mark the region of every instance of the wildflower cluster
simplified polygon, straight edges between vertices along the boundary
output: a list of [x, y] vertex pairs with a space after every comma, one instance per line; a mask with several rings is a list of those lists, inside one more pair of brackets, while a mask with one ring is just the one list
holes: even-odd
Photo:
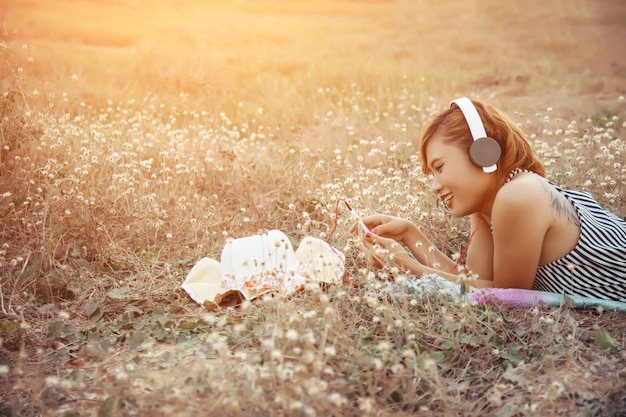
[[[131, 414], [193, 415], [198, 413], [229, 415], [407, 415], [417, 413], [468, 415], [543, 411], [552, 414], [623, 401], [623, 357], [614, 354], [626, 343], [623, 336], [614, 338], [598, 324], [605, 320], [624, 335], [622, 319], [601, 310], [582, 317], [576, 310], [538, 308], [527, 314], [494, 306], [479, 308], [466, 305], [446, 293], [426, 297], [401, 290], [407, 278], [398, 268], [373, 269], [347, 230], [352, 220], [336, 204], [346, 198], [362, 214], [382, 212], [409, 218], [435, 239], [434, 244], [458, 259], [468, 237], [466, 220], [453, 218], [430, 192], [430, 179], [421, 172], [417, 149], [418, 134], [440, 109], [437, 99], [413, 92], [415, 85], [402, 76], [392, 87], [355, 83], [314, 88], [306, 115], [275, 115], [262, 105], [239, 102], [232, 110], [111, 99], [99, 107], [67, 94], [43, 96], [38, 89], [30, 95], [49, 100], [50, 107], [24, 107], [4, 93], [0, 106], [3, 117], [0, 168], [0, 340], [3, 349], [14, 353], [8, 363], [0, 363], [1, 392], [15, 403], [29, 397], [28, 406], [68, 414], [92, 406], [101, 416], [124, 410]], [[180, 282], [196, 260], [205, 255], [217, 258], [226, 241], [271, 229], [281, 229], [295, 242], [308, 234], [327, 240], [345, 252], [347, 273], [364, 287], [308, 285], [288, 299], [269, 293], [253, 301], [234, 300], [235, 307], [198, 307], [180, 292]], [[565, 187], [588, 189], [607, 208], [624, 217], [625, 174], [622, 115], [603, 111], [588, 118], [561, 120], [549, 109], [530, 116], [515, 114], [548, 169], [548, 178]], [[284, 122], [308, 120], [296, 127]]]

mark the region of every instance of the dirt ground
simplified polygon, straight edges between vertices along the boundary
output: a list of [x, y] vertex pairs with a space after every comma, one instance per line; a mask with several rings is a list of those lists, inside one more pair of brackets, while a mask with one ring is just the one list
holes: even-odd
[[590, 2], [595, 6], [596, 16], [594, 20], [594, 27], [598, 32], [603, 47], [604, 59], [599, 69], [601, 71], [605, 71], [609, 76], [613, 76], [621, 80], [621, 84], [617, 86], [622, 88], [621, 92], [624, 92], [626, 77], [626, 42], [626, 2], [619, 0], [596, 0]]
[[[498, 0], [442, 0], [438, 1], [400, 0], [334, 0], [329, 9], [344, 10], [339, 6], [347, 1], [362, 4], [364, 10], [371, 4], [382, 4], [387, 14], [376, 17], [370, 34], [366, 30], [356, 33], [337, 29], [337, 22], [348, 27], [360, 19], [373, 19], [366, 12], [361, 16], [322, 14], [306, 2], [289, 2], [294, 10], [280, 6], [280, 1], [263, 3], [258, 7], [275, 8], [272, 12], [254, 13], [255, 0], [240, 0], [227, 6], [224, 20], [230, 15], [232, 30], [222, 28], [221, 38], [238, 40], [248, 46], [247, 31], [260, 30], [257, 36], [269, 36], [257, 42], [268, 50], [269, 62], [259, 62], [271, 68], [279, 67], [281, 54], [294, 59], [292, 50], [274, 50], [272, 44], [273, 40], [289, 47], [291, 38], [283, 39], [279, 33], [265, 34], [263, 24], [283, 22], [289, 29], [300, 21], [310, 23], [305, 13], [313, 13], [312, 19], [328, 25], [329, 31], [339, 37], [322, 36], [313, 44], [303, 43], [328, 54], [342, 54], [341, 43], [354, 42], [357, 50], [377, 60], [391, 58], [416, 66], [426, 66], [457, 79], [458, 69], [462, 70], [456, 93], [479, 90], [493, 93], [496, 97], [494, 104], [527, 111], [537, 108], [544, 111], [547, 105], [557, 109], [560, 114], [579, 113], [592, 114], [603, 104], [626, 111], [626, 100], [619, 100], [626, 92], [626, 0], [524, 0], [505, 2]], [[4, 16], [9, 27], [18, 29], [18, 44], [36, 42], [59, 53], [48, 52], [51, 56], [62, 55], [64, 50], [76, 48], [76, 40], [85, 35], [76, 23], [86, 16], [57, 16], [54, 9], [44, 3], [0, 0], [0, 22]], [[172, 26], [172, 40], [183, 45], [191, 38], [210, 49], [211, 41], [201, 37], [208, 27], [221, 27], [219, 22], [203, 21], [200, 25], [184, 13], [207, 13], [199, 6], [200, 2], [181, 2], [179, 20], [189, 32], [188, 37], [180, 35], [182, 29]], [[137, 0], [125, 0], [110, 3], [115, 15], [134, 14], [149, 31], [150, 11], [141, 8]], [[104, 55], [114, 49], [117, 38], [124, 39], [128, 32], [121, 29], [105, 33], [90, 33], [85, 43], [97, 39]], [[86, 72], [89, 66], [70, 57], [68, 62], [49, 64], [57, 70], [74, 65], [70, 71]], [[93, 11], [101, 3], [84, 0], [74, 3], [76, 9]], [[246, 55], [247, 46], [234, 54], [234, 65], [239, 65], [256, 55]], [[102, 70], [94, 79], [111, 76], [109, 72]], [[217, 53], [218, 60], [228, 62], [229, 56]], [[240, 22], [248, 22], [258, 29], [249, 29]], [[77, 33], [70, 33], [75, 25]], [[206, 0], [208, 4], [220, 1]], [[302, 60], [305, 69], [308, 61]]]
[[510, 72], [504, 76], [486, 76], [472, 81], [475, 86], [493, 90], [502, 96], [511, 97], [512, 104], [532, 110], [534, 103], [548, 103], [560, 111], [596, 111], [601, 104], [622, 112], [626, 109], [626, 100], [620, 100], [626, 93], [626, 2], [622, 0], [585, 0], [581, 1], [545, 0], [523, 1], [518, 5], [487, 0], [481, 0], [481, 6], [485, 11], [486, 25], [494, 28], [494, 36], [513, 48], [519, 48], [518, 53], [523, 59], [518, 64], [520, 68], [519, 72]]
[[[424, 38], [434, 43], [441, 40], [442, 57], [451, 57], [450, 65], [484, 65], [484, 68], [468, 68], [467, 78], [459, 81], [458, 91], [481, 90], [496, 96], [498, 104], [505, 104], [511, 108], [529, 112], [533, 109], [544, 110], [546, 106], [555, 107], [560, 115], [575, 114], [592, 114], [604, 105], [626, 117], [626, 100], [619, 98], [626, 96], [626, 0], [521, 0], [506, 2], [499, 0], [465, 0], [473, 9], [466, 20], [458, 16], [451, 20], [463, 27], [450, 26], [448, 38], [433, 34]], [[614, 335], [623, 335], [626, 327], [626, 315], [613, 313], [600, 316], [590, 313], [583, 318], [590, 328], [596, 321]], [[500, 60], [510, 57], [509, 63], [500, 67], [488, 66], [483, 54], [489, 51]], [[424, 20], [428, 28], [439, 29], [445, 25], [446, 15], [439, 17], [442, 22]], [[120, 355], [109, 360], [107, 366], [124, 360]], [[0, 0], [0, 17], [7, 3], [14, 0]], [[452, 47], [459, 44], [467, 34], [466, 42], [456, 51]], [[453, 4], [465, 4], [455, 0]], [[0, 357], [0, 363], [6, 360]]]

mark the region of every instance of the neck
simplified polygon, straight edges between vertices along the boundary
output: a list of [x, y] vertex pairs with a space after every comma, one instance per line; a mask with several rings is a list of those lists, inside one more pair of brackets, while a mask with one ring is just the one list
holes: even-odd
[[490, 221], [492, 208], [495, 198], [497, 191], [495, 181], [495, 174], [490, 174], [491, 177], [488, 189], [486, 193], [485, 200], [482, 208], [480, 214], [487, 223], [488, 224], [492, 223]]

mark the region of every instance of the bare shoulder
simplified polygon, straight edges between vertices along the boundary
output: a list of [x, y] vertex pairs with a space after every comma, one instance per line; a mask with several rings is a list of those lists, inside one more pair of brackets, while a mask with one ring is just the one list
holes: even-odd
[[544, 178], [534, 174], [525, 174], [504, 185], [497, 193], [493, 209], [500, 213], [504, 212], [517, 216], [525, 214], [543, 218], [547, 220], [563, 220], [576, 225], [580, 224], [578, 216], [574, 207], [568, 199], [552, 184]]
[[549, 189], [550, 185], [546, 180], [539, 176], [531, 174], [524, 174], [505, 184], [497, 192], [492, 208], [491, 218], [493, 227], [503, 231], [513, 231], [522, 228], [529, 227], [538, 232], [548, 230], [554, 218]]
[[546, 199], [546, 195], [549, 191], [550, 185], [545, 179], [537, 175], [531, 174], [524, 174], [516, 177], [514, 181], [504, 184], [498, 191], [494, 202], [494, 206], [503, 206], [506, 208], [529, 208], [535, 206], [543, 206], [550, 201]]
[[538, 178], [549, 200], [550, 207], [553, 213], [555, 219], [575, 225], [576, 227], [580, 227], [580, 220], [577, 212], [573, 204], [552, 184], [543, 178], [539, 177]]

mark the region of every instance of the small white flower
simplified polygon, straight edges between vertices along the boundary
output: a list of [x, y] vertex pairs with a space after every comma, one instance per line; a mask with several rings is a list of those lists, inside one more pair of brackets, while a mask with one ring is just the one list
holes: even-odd
[[381, 342], [377, 344], [377, 349], [382, 352], [383, 351], [387, 351], [391, 350], [392, 346], [389, 342], [383, 341], [381, 341]]
[[47, 376], [45, 379], [46, 385], [51, 386], [55, 386], [59, 384], [59, 378], [55, 376]]
[[328, 400], [334, 405], [338, 407], [340, 407], [347, 402], [346, 398], [344, 397], [339, 393], [334, 392], [336, 393], [332, 393], [328, 396]]
[[365, 413], [370, 413], [373, 411], [374, 407], [374, 400], [371, 398], [360, 398], [359, 401], [359, 410]]

